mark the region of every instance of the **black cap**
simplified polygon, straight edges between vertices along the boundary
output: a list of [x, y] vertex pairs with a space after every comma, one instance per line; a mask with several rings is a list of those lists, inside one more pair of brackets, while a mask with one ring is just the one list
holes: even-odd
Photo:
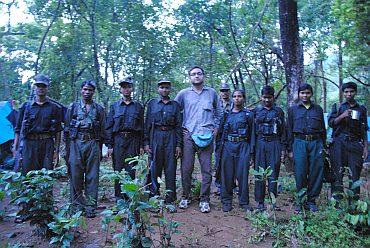
[[118, 81], [118, 84], [121, 85], [125, 83], [133, 85], [133, 78], [129, 76], [129, 77], [120, 78]]
[[158, 86], [164, 83], [167, 83], [171, 85], [171, 81], [167, 79], [161, 79], [161, 80], [157, 82], [157, 84]]
[[50, 79], [47, 75], [41, 74], [39, 74], [35, 76], [34, 79], [35, 83], [33, 84], [42, 84], [46, 86], [49, 86], [50, 84]]
[[222, 83], [220, 89], [221, 90], [230, 90], [230, 88], [228, 84], [226, 83]]

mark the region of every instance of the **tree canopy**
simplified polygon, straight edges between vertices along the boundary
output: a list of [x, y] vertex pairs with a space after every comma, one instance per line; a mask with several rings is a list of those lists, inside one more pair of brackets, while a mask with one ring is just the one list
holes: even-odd
[[[82, 80], [93, 79], [98, 83], [97, 98], [106, 106], [120, 96], [116, 82], [120, 77], [131, 75], [135, 81], [134, 97], [144, 103], [156, 95], [156, 82], [162, 78], [168, 78], [174, 81], [174, 92], [188, 86], [187, 69], [195, 65], [204, 67], [207, 77], [207, 84], [216, 88], [223, 82], [227, 82], [235, 88], [244, 88], [247, 92], [249, 105], [258, 101], [260, 88], [267, 83], [273, 85], [278, 93], [279, 104], [286, 105], [294, 99], [288, 94], [291, 90], [288, 71], [291, 46], [285, 46], [297, 38], [297, 57], [295, 63], [299, 63], [299, 72], [293, 82], [295, 86], [303, 82], [311, 83], [315, 90], [315, 100], [325, 107], [338, 100], [338, 87], [345, 81], [353, 81], [361, 85], [359, 93], [364, 104], [369, 97], [368, 81], [369, 73], [369, 8], [367, 2], [362, 0], [330, 0], [326, 1], [310, 0], [297, 1], [291, 0], [261, 0], [255, 1], [223, 0], [203, 1], [197, 0], [177, 1], [155, 0], [136, 1], [132, 0], [117, 1], [79, 0], [37, 0], [33, 1], [1, 0], [0, 4], [2, 20], [7, 20], [0, 27], [0, 93], [3, 100], [11, 98], [22, 101], [27, 97], [32, 76], [38, 73], [46, 73], [52, 78], [51, 96], [65, 104], [79, 98], [79, 86]], [[282, 13], [284, 4], [294, 6], [297, 24], [297, 37], [284, 37], [284, 26], [281, 19], [290, 13]], [[26, 13], [19, 15], [18, 7], [26, 2]], [[287, 18], [286, 28], [291, 26], [292, 19]], [[26, 19], [26, 15], [33, 17], [33, 22]]]

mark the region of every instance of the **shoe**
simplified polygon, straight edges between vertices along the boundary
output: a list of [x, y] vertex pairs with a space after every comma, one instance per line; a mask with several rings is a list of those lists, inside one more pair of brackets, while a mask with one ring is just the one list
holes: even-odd
[[258, 204], [256, 208], [257, 211], [261, 211], [262, 213], [262, 211], [266, 211], [266, 208], [263, 202], [262, 202], [258, 203]]
[[190, 201], [191, 200], [186, 199], [182, 199], [179, 204], [178, 207], [181, 209], [187, 209], [189, 207]]
[[312, 212], [317, 212], [318, 210], [318, 209], [317, 205], [313, 202], [307, 202], [308, 209]]
[[209, 213], [211, 209], [210, 210], [210, 206], [208, 202], [200, 202], [199, 205], [200, 211], [203, 213]]
[[302, 212], [302, 205], [296, 205], [295, 210], [295, 214], [301, 214]]
[[276, 211], [282, 211], [282, 209], [278, 206], [275, 204], [273, 204], [272, 207], [273, 210]]
[[222, 205], [222, 211], [225, 212], [230, 212], [232, 210], [232, 206], [230, 205]]

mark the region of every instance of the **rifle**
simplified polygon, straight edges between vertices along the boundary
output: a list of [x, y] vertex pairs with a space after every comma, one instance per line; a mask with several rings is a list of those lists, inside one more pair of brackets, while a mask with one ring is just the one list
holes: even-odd
[[[219, 184], [221, 184], [221, 159], [223, 151], [225, 140], [226, 137], [225, 136], [228, 131], [228, 126], [222, 131], [221, 138], [221, 143], [220, 148], [216, 151], [217, 155], [216, 167], [215, 176], [215, 182]], [[226, 112], [224, 119], [222, 123], [222, 125], [225, 125], [225, 120], [226, 122], [227, 116], [228, 115]]]
[[25, 123], [26, 117], [29, 113], [30, 102], [34, 97], [34, 89], [35, 89], [33, 85], [31, 85], [30, 94], [27, 101], [25, 105], [25, 109], [24, 110], [22, 119], [20, 132], [18, 138], [18, 147], [16, 151], [15, 159], [14, 164], [14, 170], [15, 172], [19, 172], [22, 169], [23, 165], [23, 161], [22, 154], [24, 139]]
[[[153, 150], [152, 150], [152, 153], [148, 155], [149, 163], [149, 167], [147, 181], [147, 185], [151, 185], [148, 187], [151, 188], [150, 192], [157, 192], [157, 187], [154, 183], [153, 185], [153, 179], [155, 180], [155, 178], [153, 178], [151, 172], [153, 164]], [[153, 149], [154, 129], [154, 119], [151, 124], [150, 132], [150, 136], [149, 145], [150, 149], [152, 149]]]

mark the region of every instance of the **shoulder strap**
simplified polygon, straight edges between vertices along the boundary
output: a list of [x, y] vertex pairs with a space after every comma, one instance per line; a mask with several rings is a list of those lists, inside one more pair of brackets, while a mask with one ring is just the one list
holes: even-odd
[[119, 102], [117, 101], [113, 103], [113, 108], [115, 113], [118, 113], [119, 111]]
[[73, 116], [77, 116], [77, 105], [76, 107], [77, 103], [75, 102], [74, 101], [71, 105], [71, 110], [72, 118], [70, 119], [73, 119]]

